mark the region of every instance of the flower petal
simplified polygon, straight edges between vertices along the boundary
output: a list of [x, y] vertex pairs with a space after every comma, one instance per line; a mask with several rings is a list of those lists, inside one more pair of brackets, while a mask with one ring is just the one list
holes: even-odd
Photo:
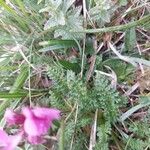
[[33, 114], [31, 108], [27, 107], [25, 107], [22, 109], [22, 113], [25, 117], [26, 118], [32, 118], [33, 116]]
[[0, 150], [15, 150], [16, 146], [18, 145], [21, 140], [22, 136], [22, 133], [19, 134], [14, 136], [8, 136], [6, 132], [1, 129], [0, 130]]
[[25, 116], [24, 127], [24, 131], [26, 134], [29, 142], [33, 144], [36, 144], [41, 143], [43, 138], [40, 137], [42, 137], [46, 134], [47, 134], [49, 127], [50, 129], [51, 124], [54, 119], [59, 119], [60, 117], [60, 111], [56, 109], [42, 108], [37, 108], [39, 107], [33, 108], [25, 107], [22, 111], [23, 115]]
[[48, 130], [49, 126], [47, 126], [47, 122], [46, 124], [44, 120], [39, 120], [36, 118], [28, 118], [30, 119], [27, 118], [24, 123], [24, 130], [26, 134], [33, 136], [40, 136], [41, 134], [45, 134]]
[[32, 110], [35, 116], [41, 118], [47, 118], [48, 119], [49, 117], [49, 120], [53, 121], [53, 120], [61, 118], [60, 117], [60, 111], [56, 109], [52, 108], [51, 109], [49, 108], [35, 108]]
[[23, 110], [23, 114], [24, 114], [26, 118], [24, 124], [24, 130], [27, 135], [32, 136], [39, 136], [47, 133], [48, 129], [50, 125], [50, 122], [46, 122], [48, 121], [44, 118], [42, 118], [42, 119], [35, 116], [34, 115], [31, 109], [29, 108], [24, 108]]
[[15, 149], [21, 140], [22, 138], [22, 133], [17, 134], [19, 135], [9, 136], [10, 141], [8, 146], [9, 150], [11, 150]]
[[7, 109], [4, 115], [4, 119], [5, 118], [7, 123], [10, 125], [14, 125], [23, 124], [25, 119], [24, 115], [16, 113], [13, 111], [9, 109]]
[[5, 131], [2, 130], [4, 129], [0, 129], [0, 147], [3, 146], [7, 146], [7, 145], [9, 142], [9, 137]]

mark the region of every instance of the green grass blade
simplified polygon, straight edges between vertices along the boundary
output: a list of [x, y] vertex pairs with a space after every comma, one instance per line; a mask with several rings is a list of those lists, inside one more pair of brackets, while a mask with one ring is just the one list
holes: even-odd
[[[16, 92], [17, 91], [22, 88], [28, 76], [28, 68], [27, 67], [23, 67], [21, 70], [21, 71], [16, 80], [13, 86], [10, 91], [10, 93]], [[10, 101], [3, 101], [0, 106], [0, 113], [2, 113], [6, 108], [10, 106]]]
[[120, 118], [121, 123], [122, 122], [128, 118], [135, 112], [141, 108], [145, 106], [141, 104], [139, 104], [135, 106], [128, 110], [127, 112], [123, 113], [121, 117]]
[[17, 14], [15, 10], [14, 10], [10, 7], [2, 0], [0, 0], [0, 6], [2, 6], [7, 12], [11, 14], [14, 19], [19, 23], [23, 30], [24, 28], [25, 32], [27, 30], [27, 26], [26, 21], [23, 17], [21, 17]]
[[23, 87], [24, 83], [26, 80], [28, 76], [28, 68], [27, 67], [23, 67], [22, 69], [21, 67], [21, 71], [14, 84], [10, 92], [11, 93], [17, 91]]
[[4, 92], [0, 92], [0, 98], [9, 98], [7, 99], [20, 98], [24, 97], [28, 94], [26, 93], [22, 93], [16, 92], [12, 93]]
[[43, 52], [54, 50], [68, 48], [77, 47], [77, 45], [75, 41], [71, 40], [51, 40], [49, 41], [44, 41], [39, 43], [39, 45], [44, 46], [49, 46], [44, 48], [43, 48], [38, 51]]
[[70, 63], [69, 61], [63, 60], [59, 60], [59, 62], [65, 69], [75, 71], [73, 72], [79, 73], [81, 70], [81, 68], [78, 63]]
[[128, 118], [135, 112], [142, 108], [150, 105], [150, 96], [142, 96], [140, 97], [141, 103], [133, 107], [121, 115], [120, 120], [122, 122]]
[[0, 5], [6, 10], [13, 15], [16, 15], [17, 17], [17, 13], [14, 11], [16, 10], [14, 10], [10, 7], [2, 0], [0, 0]]
[[26, 10], [24, 6], [23, 1], [19, 0], [15, 0], [21, 10], [26, 17], [27, 15]]

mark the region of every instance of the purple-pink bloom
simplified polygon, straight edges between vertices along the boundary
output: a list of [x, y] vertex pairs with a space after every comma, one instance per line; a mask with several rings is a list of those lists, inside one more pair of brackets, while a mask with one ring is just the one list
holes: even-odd
[[25, 107], [22, 109], [22, 113], [15, 113], [14, 111], [7, 109], [4, 116], [6, 120], [6, 122], [10, 125], [20, 125], [22, 129], [21, 130], [27, 138], [30, 143], [35, 144], [44, 143], [43, 136], [47, 134], [49, 128], [51, 127], [53, 120], [59, 119], [60, 117], [60, 111], [56, 109], [52, 108], [45, 108], [37, 107], [35, 108]]
[[24, 115], [17, 113], [10, 109], [7, 109], [4, 115], [4, 117], [6, 121], [8, 124], [9, 125], [19, 125], [23, 124], [25, 119]]
[[43, 142], [43, 139], [41, 137], [47, 133], [49, 128], [50, 128], [53, 120], [61, 118], [60, 117], [60, 111], [56, 109], [42, 108], [31, 108], [25, 107], [22, 111], [22, 112], [25, 117], [24, 127], [24, 131], [27, 135], [28, 139], [29, 142], [33, 144], [38, 144]]
[[1, 129], [0, 130], [0, 150], [14, 150], [17, 146], [21, 140], [22, 136], [22, 133], [12, 136], [8, 136], [6, 132]]

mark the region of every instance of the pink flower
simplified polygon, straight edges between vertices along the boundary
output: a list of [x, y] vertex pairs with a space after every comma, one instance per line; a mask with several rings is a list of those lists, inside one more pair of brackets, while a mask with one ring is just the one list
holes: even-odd
[[11, 125], [18, 125], [16, 124], [22, 125], [22, 129], [29, 142], [33, 144], [38, 144], [44, 142], [43, 137], [43, 136], [47, 134], [48, 131], [52, 124], [53, 120], [59, 119], [60, 117], [60, 111], [56, 109], [44, 108], [38, 108], [40, 107], [32, 108], [26, 107], [22, 109], [22, 113], [20, 114], [14, 112], [10, 110], [7, 110], [5, 114], [5, 118], [8, 124]]
[[53, 120], [61, 118], [60, 117], [60, 111], [56, 109], [42, 108], [36, 108], [32, 109], [27, 107], [25, 108], [24, 108], [22, 112], [25, 117], [24, 127], [24, 131], [27, 135], [28, 137], [28, 141], [33, 144], [38, 144], [43, 142], [42, 138], [41, 137], [47, 133], [49, 128], [50, 128]]
[[25, 119], [24, 115], [17, 113], [16, 113], [13, 111], [9, 109], [7, 109], [4, 115], [4, 119], [5, 118], [7, 123], [9, 124], [7, 125], [18, 125], [23, 124]]
[[22, 136], [22, 134], [21, 133], [17, 135], [12, 136], [8, 136], [6, 132], [1, 129], [0, 130], [0, 150], [14, 150], [17, 146], [21, 140]]

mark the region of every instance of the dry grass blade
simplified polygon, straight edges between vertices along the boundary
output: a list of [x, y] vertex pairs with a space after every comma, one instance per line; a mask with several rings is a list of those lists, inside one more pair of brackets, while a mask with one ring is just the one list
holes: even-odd
[[97, 122], [98, 112], [98, 108], [95, 112], [94, 122], [91, 129], [90, 141], [89, 145], [89, 149], [87, 150], [93, 150], [94, 147], [96, 143], [96, 134]]
[[139, 58], [125, 56], [121, 55], [114, 47], [109, 41], [109, 46], [112, 51], [118, 56], [118, 58], [126, 62], [130, 63], [134, 66], [136, 67], [139, 65], [137, 64], [142, 64], [150, 67], [150, 61]]

